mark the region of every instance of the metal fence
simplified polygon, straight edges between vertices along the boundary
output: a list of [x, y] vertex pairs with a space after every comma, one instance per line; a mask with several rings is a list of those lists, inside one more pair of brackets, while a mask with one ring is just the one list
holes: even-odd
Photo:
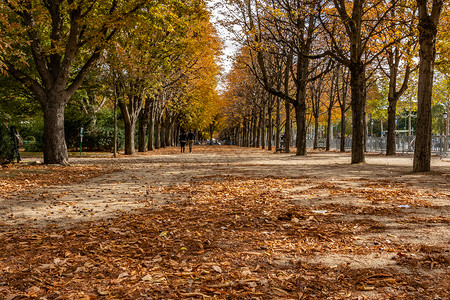
[[[450, 147], [450, 136], [445, 137], [443, 134], [439, 136], [432, 136], [432, 142], [431, 149], [432, 153], [440, 155], [448, 155]], [[366, 142], [366, 149], [368, 152], [379, 153], [383, 154], [386, 153], [386, 147], [387, 141], [386, 137], [367, 137]], [[415, 144], [415, 136], [397, 136], [396, 139], [396, 153], [413, 153]], [[339, 138], [335, 139], [330, 139], [330, 148], [333, 150], [340, 149], [340, 139]], [[345, 150], [351, 150], [351, 145], [352, 141], [351, 138], [345, 138]], [[326, 139], [318, 139], [318, 148], [325, 148]], [[313, 139], [307, 139], [307, 147], [313, 148]], [[447, 148], [445, 148], [445, 142], [447, 142]]]

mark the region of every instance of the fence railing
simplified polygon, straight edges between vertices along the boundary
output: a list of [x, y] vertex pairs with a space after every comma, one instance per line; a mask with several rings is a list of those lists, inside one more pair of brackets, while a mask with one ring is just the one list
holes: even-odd
[[[450, 146], [450, 136], [445, 137], [443, 134], [439, 136], [433, 136], [431, 143], [431, 149], [432, 153], [437, 154], [449, 154]], [[415, 142], [416, 136], [397, 136], [396, 139], [396, 153], [414, 153]], [[369, 152], [376, 152], [384, 154], [386, 151], [387, 137], [367, 137], [366, 142], [366, 150]], [[333, 150], [340, 149], [340, 138], [335, 139], [330, 139], [330, 148]], [[345, 150], [351, 150], [352, 138], [345, 138]], [[323, 148], [325, 147], [326, 139], [318, 139], [318, 147]], [[307, 139], [307, 147], [312, 148], [314, 143], [313, 139]], [[447, 142], [447, 148], [445, 148], [445, 142]]]

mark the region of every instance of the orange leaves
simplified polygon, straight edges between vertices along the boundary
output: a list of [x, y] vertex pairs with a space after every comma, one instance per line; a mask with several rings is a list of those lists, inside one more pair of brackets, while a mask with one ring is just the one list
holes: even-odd
[[[0, 299], [15, 296], [31, 297], [91, 299], [188, 298], [229, 298], [233, 299], [268, 298], [310, 299], [372, 297], [376, 298], [391, 297], [422, 298], [429, 296], [444, 298], [448, 292], [441, 282], [448, 264], [447, 248], [440, 235], [445, 236], [449, 219], [444, 216], [447, 192], [435, 193], [432, 188], [415, 189], [397, 178], [381, 181], [368, 175], [362, 179], [347, 172], [354, 166], [342, 166], [342, 173], [335, 172], [331, 182], [330, 169], [313, 168], [310, 177], [299, 177], [301, 164], [285, 173], [278, 164], [265, 163], [259, 164], [238, 158], [232, 147], [217, 147], [197, 147], [202, 156], [181, 156], [176, 149], [166, 149], [159, 152], [174, 155], [148, 158], [149, 164], [144, 168], [145, 158], [127, 158], [126, 162], [137, 161], [117, 177], [105, 180], [110, 187], [114, 187], [119, 203], [125, 202], [119, 195], [122, 190], [146, 203], [150, 197], [152, 205], [144, 209], [92, 222], [80, 222], [67, 229], [51, 226], [34, 229], [22, 224], [13, 228], [1, 224], [0, 246]], [[64, 196], [51, 204], [61, 209], [76, 205], [76, 201], [65, 201]], [[55, 168], [47, 173], [60, 176], [60, 168]], [[131, 184], [136, 184], [143, 192], [131, 191]], [[233, 161], [218, 160], [217, 152]], [[206, 159], [208, 153], [215, 150], [214, 160]], [[405, 202], [410, 204], [410, 208], [399, 209]], [[18, 174], [17, 169], [8, 169], [10, 174]], [[268, 176], [275, 171], [280, 177]], [[425, 201], [429, 201], [436, 206], [427, 206]], [[77, 171], [88, 175], [84, 168]]]

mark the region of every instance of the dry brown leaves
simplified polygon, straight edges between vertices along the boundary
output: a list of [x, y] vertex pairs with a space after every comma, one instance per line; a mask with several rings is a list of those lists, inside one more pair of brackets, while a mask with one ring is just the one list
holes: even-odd
[[73, 166], [31, 165], [7, 165], [0, 167], [0, 197], [6, 198], [13, 194], [53, 185], [57, 185], [75, 182], [81, 182], [94, 177], [114, 171], [113, 167], [97, 166], [93, 165]]
[[[95, 223], [84, 223], [71, 229], [62, 230], [52, 227], [41, 229], [24, 228], [0, 233], [0, 298], [9, 300], [16, 299], [171, 299], [178, 298], [201, 299], [330, 299], [382, 298], [423, 299], [428, 297], [443, 299], [448, 297], [449, 267], [448, 250], [436, 247], [415, 248], [411, 245], [374, 240], [363, 244], [356, 237], [361, 234], [383, 232], [386, 226], [364, 216], [380, 213], [392, 216], [405, 214], [396, 204], [427, 205], [417, 193], [400, 187], [393, 192], [371, 189], [343, 189], [325, 182], [316, 182], [312, 189], [332, 197], [350, 193], [353, 197], [376, 202], [377, 206], [356, 207], [351, 205], [328, 204], [312, 208], [292, 199], [304, 192], [293, 194], [286, 191], [293, 186], [311, 184], [307, 179], [259, 178], [220, 176], [212, 178], [198, 177], [186, 186], [148, 187], [148, 191], [163, 192], [173, 197], [166, 206]], [[331, 254], [347, 255], [391, 254], [393, 261], [404, 268], [388, 269], [367, 268], [353, 269], [344, 264], [332, 266], [310, 262], [308, 258]], [[79, 174], [87, 176], [98, 174], [100, 170], [95, 168], [67, 169], [56, 167], [30, 167], [10, 173], [19, 176], [34, 174], [33, 180], [25, 188], [76, 179]], [[435, 278], [427, 275], [426, 270], [442, 270], [443, 277]], [[346, 220], [341, 217], [345, 214], [353, 214], [361, 217]], [[447, 218], [435, 219], [428, 222], [449, 222]], [[14, 176], [10, 176], [8, 185], [14, 186]], [[42, 179], [42, 172], [52, 179]]]

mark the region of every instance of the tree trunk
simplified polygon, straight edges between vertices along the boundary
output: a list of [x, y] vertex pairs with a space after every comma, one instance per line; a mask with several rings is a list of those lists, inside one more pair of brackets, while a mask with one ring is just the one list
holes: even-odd
[[164, 146], [167, 147], [172, 145], [170, 139], [170, 134], [172, 130], [172, 125], [171, 118], [168, 116], [167, 115], [165, 119], [164, 130]]
[[125, 132], [125, 155], [131, 155], [135, 153], [135, 140], [134, 136], [136, 121], [132, 121], [130, 122], [124, 122]]
[[[273, 109], [272, 101], [273, 100], [269, 99], [268, 107], [267, 112], [268, 110], [268, 150], [271, 151], [273, 150], [273, 117], [272, 119]], [[271, 94], [270, 97], [273, 97]]]
[[154, 119], [155, 121], [154, 112], [155, 108], [154, 107], [154, 103], [153, 101], [150, 110], [149, 130], [148, 133], [148, 145], [147, 147], [149, 151], [153, 151], [154, 149], [154, 126], [155, 124]]
[[340, 106], [341, 110], [341, 128], [340, 145], [340, 152], [345, 152], [345, 136], [346, 126], [345, 109], [345, 101], [343, 106]]
[[317, 149], [318, 148], [318, 144], [319, 128], [319, 117], [318, 115], [314, 115], [314, 134], [313, 145], [313, 149]]
[[261, 139], [262, 149], [265, 149], [266, 145], [266, 116], [265, 103], [264, 103], [262, 108], [262, 112], [261, 129]]
[[333, 109], [332, 105], [328, 110], [327, 117], [327, 121], [326, 144], [326, 151], [330, 151], [330, 146], [332, 130], [331, 117], [332, 119], [332, 107]]
[[259, 109], [259, 115], [257, 127], [257, 132], [256, 145], [255, 147], [259, 148], [261, 145], [261, 139], [262, 133], [261, 129], [262, 119], [262, 109]]
[[257, 129], [258, 129], [257, 124], [256, 107], [255, 110], [253, 114], [252, 115], [252, 147], [258, 147], [257, 143], [256, 145]]
[[157, 118], [155, 126], [155, 149], [160, 149], [161, 147], [161, 138], [160, 140], [161, 132], [161, 123], [160, 118]]
[[428, 1], [424, 0], [417, 0], [417, 4], [419, 9], [419, 22], [418, 27], [419, 33], [420, 55], [418, 89], [418, 101], [417, 124], [415, 148], [413, 166], [413, 172], [425, 172], [430, 171], [431, 157], [431, 138], [432, 120], [431, 107], [435, 52], [435, 47], [437, 27], [444, 2], [437, 0], [433, 1], [433, 7], [431, 11], [431, 15], [428, 14]]
[[285, 101], [286, 120], [285, 121], [285, 151], [286, 153], [290, 153], [291, 141], [292, 137], [291, 134], [291, 130], [290, 121], [291, 123], [290, 110], [291, 112], [290, 103], [287, 101]]
[[131, 111], [129, 110], [126, 102], [119, 100], [119, 106], [124, 120], [125, 134], [125, 155], [131, 155], [135, 153], [134, 134], [137, 118], [137, 114], [139, 114], [139, 111], [135, 110], [136, 111]]
[[214, 129], [214, 125], [212, 122], [209, 127], [210, 135], [210, 143], [208, 144], [213, 145], [213, 137]]
[[352, 164], [363, 163], [365, 162], [365, 142], [365, 110], [364, 112], [365, 105], [365, 69], [363, 64], [360, 62], [358, 63], [352, 63], [349, 68], [351, 73], [351, 95], [352, 99], [351, 103], [352, 107], [352, 149], [351, 162]]
[[297, 151], [296, 155], [301, 156], [306, 155], [306, 106], [304, 102], [300, 104], [298, 103], [294, 106], [295, 108], [296, 117], [297, 129], [297, 139], [296, 141]]
[[396, 155], [396, 140], [395, 142], [396, 134], [396, 123], [395, 125], [396, 117], [396, 107], [397, 103], [396, 99], [394, 99], [388, 98], [389, 103], [388, 110], [388, 130], [387, 137], [386, 154], [387, 156], [391, 156]]
[[165, 130], [166, 132], [165, 124], [165, 120], [163, 119], [160, 124], [161, 124], [160, 131], [160, 146], [161, 148], [165, 148], [166, 147]]
[[50, 96], [45, 107], [43, 107], [44, 115], [44, 164], [57, 164], [68, 165], [68, 155], [67, 146], [65, 141], [64, 122], [64, 113], [66, 100], [59, 97], [52, 97]]
[[142, 111], [141, 109], [141, 111], [139, 115], [138, 136], [138, 151], [141, 152], [146, 152], [146, 139], [148, 122], [150, 113], [151, 102], [148, 98]]
[[280, 97], [277, 97], [276, 104], [276, 138], [275, 145], [276, 149], [279, 149], [280, 147], [281, 129], [281, 101]]
[[306, 97], [307, 85], [306, 80], [308, 76], [309, 64], [309, 59], [304, 58], [299, 62], [301, 66], [297, 69], [298, 78], [296, 98], [295, 105], [296, 120], [297, 126], [297, 142], [296, 140], [297, 151], [296, 155], [301, 156], [306, 155], [306, 136], [307, 132], [306, 121]]

